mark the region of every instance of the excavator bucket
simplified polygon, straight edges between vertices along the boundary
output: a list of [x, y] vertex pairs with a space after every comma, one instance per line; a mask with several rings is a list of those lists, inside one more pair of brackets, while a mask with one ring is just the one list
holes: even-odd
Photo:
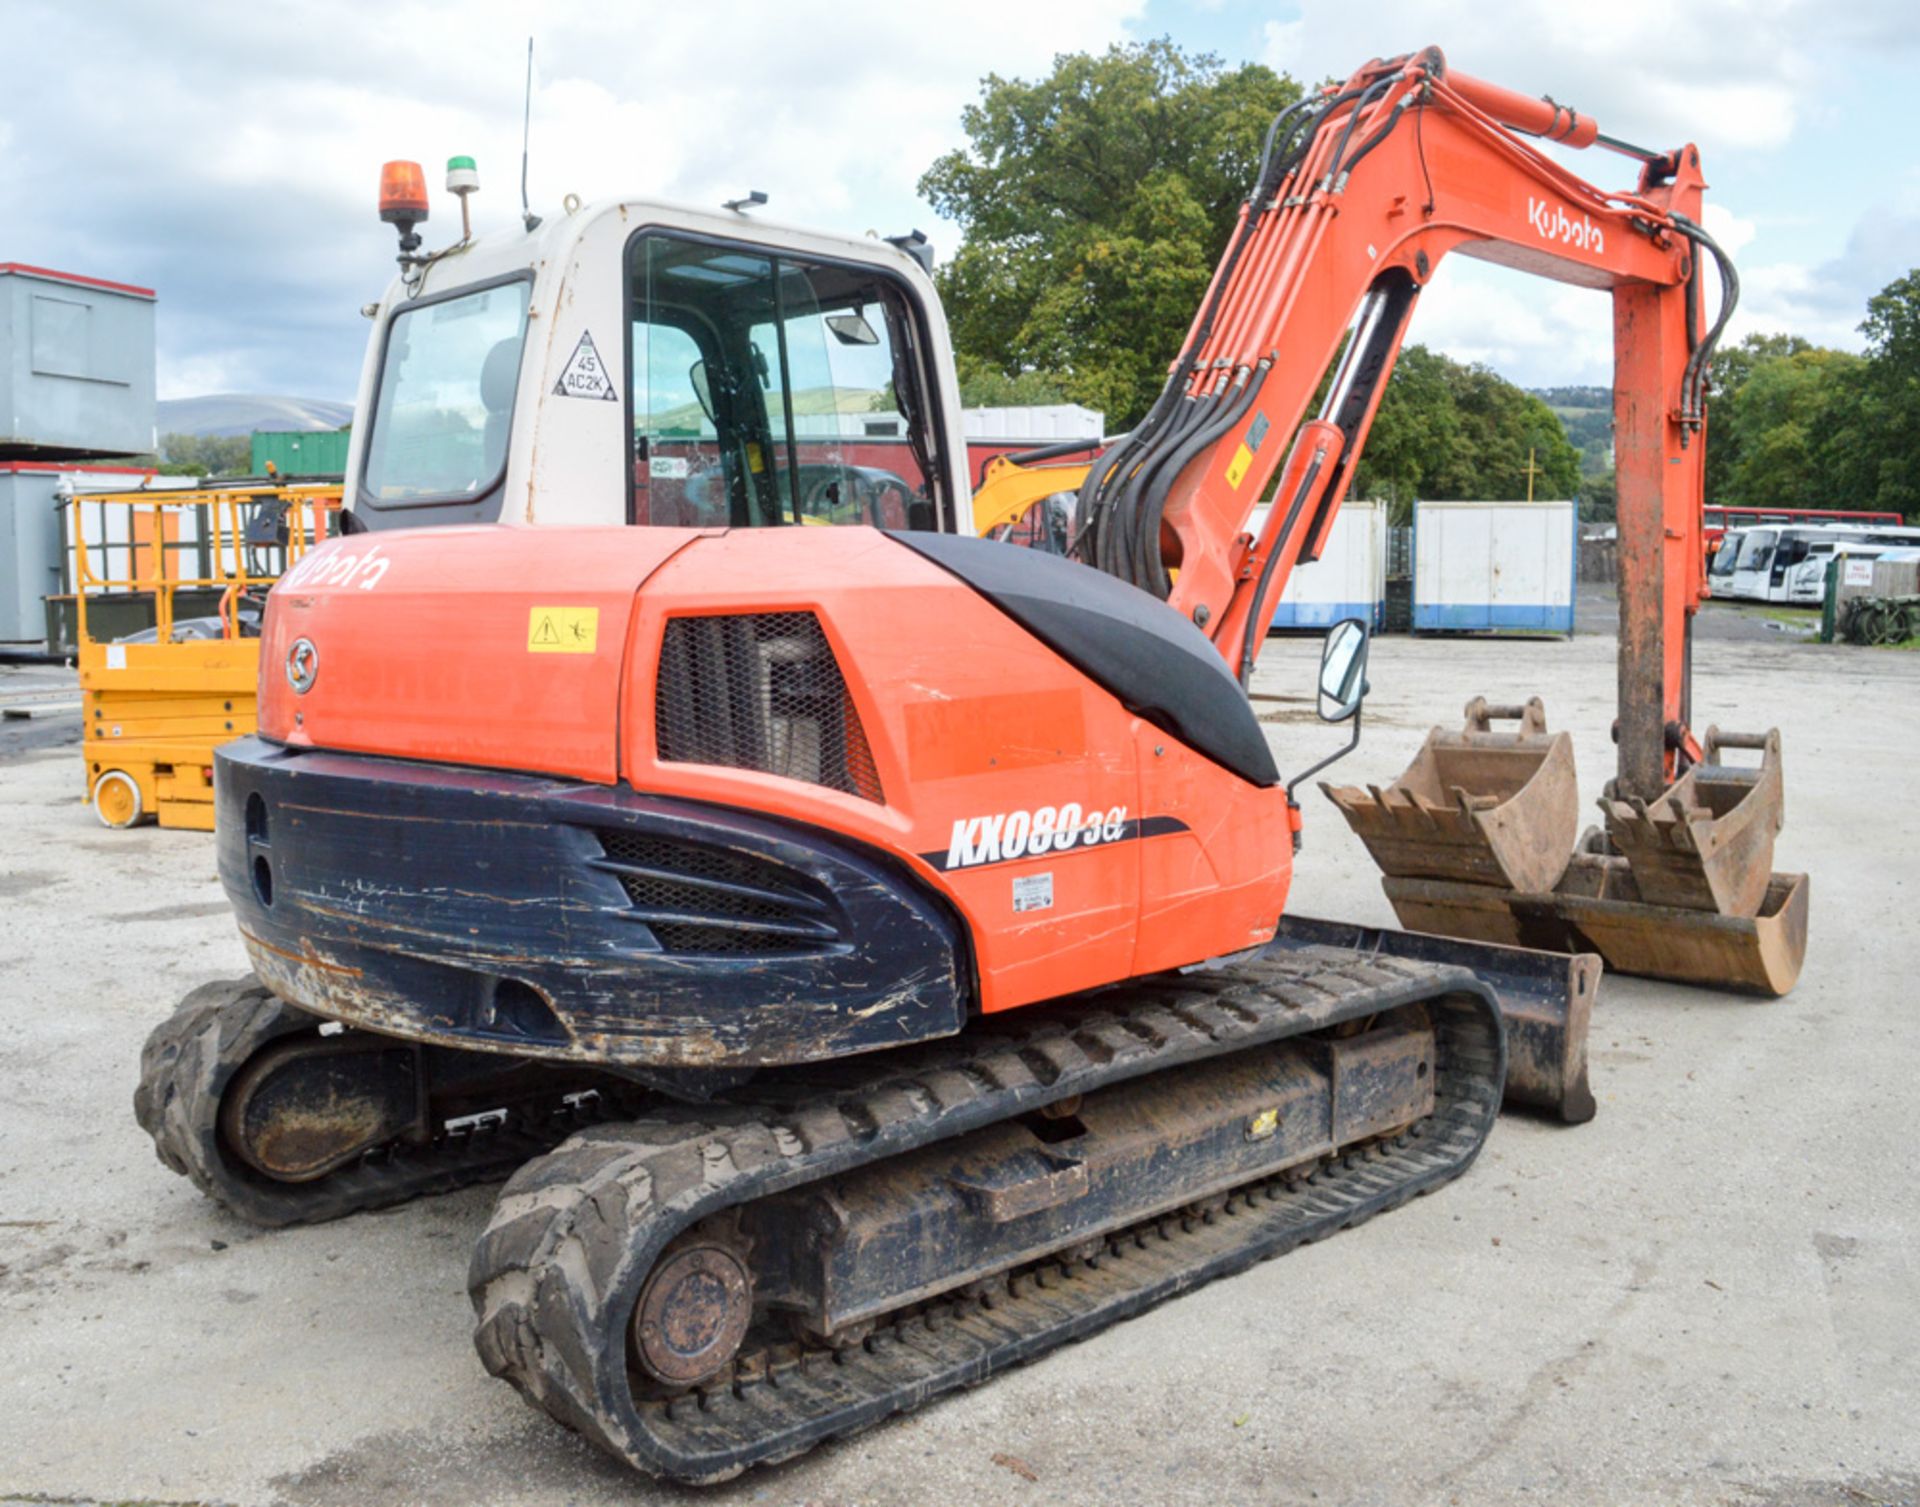
[[[1399, 920], [1407, 929], [1507, 947], [1599, 954], [1612, 971], [1778, 998], [1792, 990], [1805, 957], [1809, 890], [1807, 875], [1771, 873], [1774, 839], [1784, 819], [1779, 733], [1733, 734], [1710, 729], [1703, 759], [1654, 802], [1602, 799], [1607, 828], [1590, 828], [1552, 886], [1534, 887], [1387, 871], [1382, 884]], [[1760, 752], [1758, 767], [1734, 767], [1720, 759], [1727, 748]], [[1328, 791], [1365, 838], [1345, 792]]]
[[[1386, 789], [1322, 785], [1387, 876], [1537, 892], [1553, 890], [1566, 868], [1578, 825], [1578, 796], [1570, 735], [1548, 733], [1542, 702], [1536, 696], [1522, 707], [1491, 705], [1481, 696], [1466, 704], [1464, 726], [1457, 734], [1433, 729], [1409, 768]], [[1518, 732], [1493, 732], [1494, 720], [1518, 721]]]
[[[1756, 735], [1725, 733], [1709, 728], [1703, 759], [1654, 802], [1602, 800], [1610, 844], [1628, 860], [1640, 898], [1649, 904], [1751, 918], [1761, 910], [1770, 885], [1774, 839], [1784, 820], [1779, 731]], [[1763, 757], [1757, 769], [1722, 764], [1720, 752], [1727, 747], [1759, 751]]]

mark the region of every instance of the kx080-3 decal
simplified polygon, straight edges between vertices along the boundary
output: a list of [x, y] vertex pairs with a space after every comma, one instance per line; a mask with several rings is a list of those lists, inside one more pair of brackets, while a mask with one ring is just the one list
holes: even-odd
[[920, 856], [935, 867], [947, 871], [1052, 855], [1185, 830], [1185, 823], [1166, 817], [1133, 819], [1125, 806], [1088, 810], [1072, 802], [1058, 807], [1051, 806], [957, 819], [953, 824], [948, 850], [924, 853]]

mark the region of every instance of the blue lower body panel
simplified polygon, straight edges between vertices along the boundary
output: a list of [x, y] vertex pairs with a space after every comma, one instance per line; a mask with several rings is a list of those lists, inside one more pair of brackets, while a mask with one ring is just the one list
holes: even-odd
[[1415, 632], [1538, 631], [1571, 634], [1574, 630], [1574, 607], [1572, 603], [1528, 605], [1492, 604], [1437, 604], [1415, 602], [1413, 609], [1413, 628]]
[[818, 1060], [952, 1034], [964, 1023], [972, 993], [965, 928], [935, 893], [884, 856], [814, 827], [615, 787], [362, 756], [288, 750], [254, 737], [228, 744], [215, 755], [219, 870], [258, 974], [281, 997], [326, 1017], [410, 1039], [605, 1065], [719, 1069]]
[[1380, 626], [1384, 605], [1381, 601], [1306, 603], [1281, 602], [1276, 609], [1270, 626], [1272, 630], [1325, 629], [1344, 619], [1359, 618], [1375, 630]]

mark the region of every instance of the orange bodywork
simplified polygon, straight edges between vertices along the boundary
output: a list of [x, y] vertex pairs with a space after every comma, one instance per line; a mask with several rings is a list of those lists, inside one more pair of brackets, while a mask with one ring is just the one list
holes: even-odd
[[[1252, 785], [1137, 715], [965, 583], [877, 531], [859, 526], [816, 530], [530, 529], [483, 525], [355, 536], [318, 551], [273, 593], [262, 645], [261, 733], [283, 744], [487, 769], [542, 773], [789, 818], [903, 858], [959, 912], [970, 930], [981, 1010], [1001, 1010], [1252, 947], [1269, 939], [1283, 907], [1292, 858], [1285, 791]], [[838, 659], [877, 773], [880, 801], [754, 770], [662, 760], [655, 735], [656, 673], [668, 621], [690, 615], [813, 612]], [[549, 652], [533, 645], [542, 614], [595, 614], [591, 646]], [[301, 638], [314, 645], [318, 669], [303, 695], [280, 670]], [[950, 869], [955, 844], [969, 838], [1019, 855]], [[1044, 875], [1049, 905], [1019, 908]], [[1130, 822], [1145, 828], [1127, 841], [1107, 837]]]

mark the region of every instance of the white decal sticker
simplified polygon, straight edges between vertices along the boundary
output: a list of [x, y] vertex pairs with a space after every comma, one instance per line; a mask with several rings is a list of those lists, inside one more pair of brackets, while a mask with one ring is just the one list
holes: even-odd
[[610, 375], [601, 359], [589, 332], [584, 332], [553, 388], [555, 395], [617, 402], [617, 394]]
[[1012, 879], [1013, 910], [1018, 913], [1052, 908], [1054, 903], [1053, 876], [1051, 872], [1017, 876]]
[[288, 588], [332, 586], [355, 586], [363, 590], [372, 590], [386, 574], [392, 562], [381, 555], [382, 546], [376, 543], [367, 546], [362, 554], [339, 546], [339, 540], [328, 546], [310, 551], [282, 576], [276, 585]]
[[111, 644], [106, 647], [106, 667], [110, 670], [123, 670], [127, 668], [127, 654], [125, 645]]
[[1111, 843], [1135, 834], [1124, 806], [1084, 813], [1078, 802], [1056, 807], [1052, 806], [955, 820], [944, 863], [938, 863], [938, 853], [926, 855], [943, 869], [951, 870]]
[[1605, 247], [1603, 230], [1582, 212], [1577, 220], [1568, 215], [1566, 208], [1528, 197], [1526, 221], [1543, 240], [1571, 245], [1603, 256]]
[[686, 480], [690, 473], [690, 463], [687, 457], [665, 456], [654, 456], [649, 463], [649, 474], [652, 479]]

